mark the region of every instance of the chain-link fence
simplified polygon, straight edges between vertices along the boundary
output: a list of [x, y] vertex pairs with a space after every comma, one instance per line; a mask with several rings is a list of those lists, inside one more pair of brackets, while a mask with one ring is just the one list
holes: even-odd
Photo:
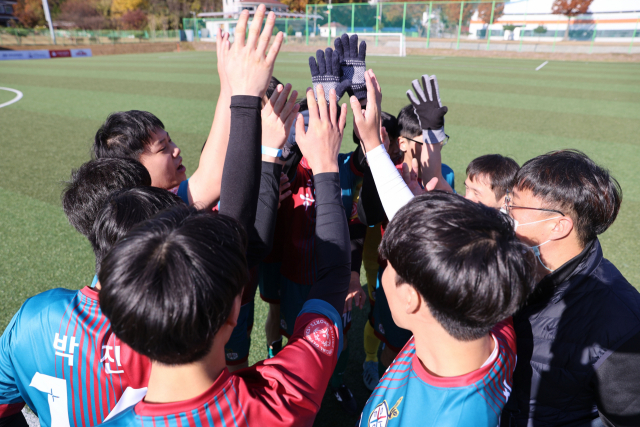
[[[105, 44], [137, 43], [158, 42], [174, 42], [187, 39], [184, 31], [177, 30], [159, 31], [127, 31], [105, 30], [55, 30], [56, 42], [57, 45], [66, 46]], [[0, 45], [15, 45], [19, 46], [52, 45], [51, 36], [49, 30], [39, 30], [16, 28], [0, 28]]]

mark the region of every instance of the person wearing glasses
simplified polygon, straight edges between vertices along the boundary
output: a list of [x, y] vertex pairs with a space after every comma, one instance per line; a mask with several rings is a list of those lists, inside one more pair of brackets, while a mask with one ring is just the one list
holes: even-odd
[[617, 217], [622, 199], [622, 192], [618, 183], [607, 170], [599, 166], [583, 153], [576, 150], [563, 150], [542, 155], [526, 162], [516, 175], [512, 189], [505, 198], [505, 207], [513, 222], [517, 237], [532, 250], [537, 259], [539, 281], [534, 292], [525, 305], [514, 315], [518, 360], [514, 376], [514, 387], [501, 419], [501, 426], [640, 426], [640, 293], [630, 285], [617, 268], [605, 258], [598, 236], [608, 229]]

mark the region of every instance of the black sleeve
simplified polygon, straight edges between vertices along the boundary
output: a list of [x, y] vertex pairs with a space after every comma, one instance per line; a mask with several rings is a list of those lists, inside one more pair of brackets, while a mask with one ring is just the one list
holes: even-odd
[[367, 165], [364, 169], [363, 182], [357, 208], [360, 221], [364, 224], [368, 226], [374, 225], [384, 221], [387, 219], [385, 212], [378, 194], [377, 188], [370, 168]]
[[618, 348], [595, 370], [595, 383], [597, 398], [597, 405], [602, 422], [607, 426], [625, 427], [629, 426], [640, 426], [640, 368], [640, 333], [637, 333]]
[[16, 413], [9, 416], [4, 417], [0, 418], [0, 427], [29, 427], [23, 414], [22, 411]]
[[262, 162], [259, 193], [254, 226], [249, 231], [249, 246], [247, 252], [247, 262], [250, 269], [256, 265], [270, 253], [273, 243], [278, 206], [279, 194], [279, 180], [282, 169], [282, 165], [269, 162]]
[[359, 274], [361, 270], [364, 241], [366, 233], [367, 227], [363, 224], [357, 223], [359, 224], [349, 224], [349, 229], [351, 248], [351, 272], [355, 272]]
[[332, 305], [338, 313], [342, 313], [350, 281], [350, 275], [351, 255], [348, 229], [346, 216], [341, 198], [340, 182], [338, 173], [321, 173], [314, 176], [314, 182], [316, 198], [315, 254], [317, 262], [317, 279], [310, 289], [308, 299], [321, 299]]
[[234, 218], [239, 221], [250, 236], [255, 222], [260, 182], [261, 160], [261, 138], [262, 134], [261, 119], [261, 98], [253, 96], [232, 96], [230, 105], [231, 111], [230, 136], [223, 171], [221, 184], [220, 213]]

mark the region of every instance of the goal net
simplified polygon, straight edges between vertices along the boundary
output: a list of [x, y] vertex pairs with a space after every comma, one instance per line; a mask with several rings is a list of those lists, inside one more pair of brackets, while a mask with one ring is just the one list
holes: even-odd
[[[366, 40], [367, 48], [367, 56], [406, 56], [406, 43], [405, 36], [401, 33], [357, 33], [359, 41]], [[353, 33], [349, 33], [350, 37]]]

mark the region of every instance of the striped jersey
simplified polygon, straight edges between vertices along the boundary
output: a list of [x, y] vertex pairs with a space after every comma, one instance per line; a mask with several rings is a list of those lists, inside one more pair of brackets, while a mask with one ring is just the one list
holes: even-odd
[[359, 424], [360, 427], [428, 426], [449, 427], [498, 427], [501, 412], [510, 395], [513, 382], [513, 373], [516, 363], [516, 342], [512, 319], [508, 318], [494, 327], [491, 332], [497, 346], [493, 361], [474, 371], [464, 375], [455, 377], [437, 377], [427, 371], [416, 356], [414, 338], [410, 339], [387, 370], [365, 405]]
[[104, 423], [103, 427], [205, 427], [224, 426], [228, 427], [261, 426], [312, 426], [342, 347], [342, 328], [339, 313], [325, 301], [314, 299], [306, 302], [296, 321], [294, 333], [286, 346], [274, 357], [231, 374], [225, 369], [209, 389], [199, 396], [186, 401], [167, 403], [149, 403], [142, 401]]
[[0, 339], [0, 416], [7, 416], [17, 412], [26, 404], [37, 414], [43, 427], [88, 427], [100, 424], [109, 416], [139, 401], [145, 395], [150, 369], [149, 359], [139, 355], [118, 340], [111, 331], [109, 321], [100, 310], [97, 291], [88, 286], [79, 291], [63, 289], [50, 290], [28, 299], [13, 318]]

